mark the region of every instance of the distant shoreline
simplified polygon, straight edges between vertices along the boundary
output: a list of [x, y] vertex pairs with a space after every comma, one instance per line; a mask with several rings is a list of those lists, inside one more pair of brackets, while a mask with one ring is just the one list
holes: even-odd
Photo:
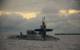
[[80, 35], [80, 33], [55, 33], [55, 35]]

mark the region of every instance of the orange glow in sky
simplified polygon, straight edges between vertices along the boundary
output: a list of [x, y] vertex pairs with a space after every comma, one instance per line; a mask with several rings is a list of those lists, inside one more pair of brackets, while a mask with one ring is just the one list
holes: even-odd
[[[15, 14], [20, 16], [24, 19], [25, 19], [29, 20], [37, 17], [37, 15], [38, 15], [42, 12], [39, 12], [35, 11], [37, 12], [32, 11], [28, 12], [16, 12], [18, 11], [14, 12], [4, 11], [0, 11], [0, 16], [6, 15], [4, 16], [9, 15]], [[70, 9], [67, 10], [65, 9], [61, 10], [59, 10], [58, 13], [55, 13], [61, 16], [73, 15], [74, 14], [80, 13], [80, 10]]]
[[59, 13], [59, 15], [63, 15], [61, 16], [65, 15], [64, 16], [68, 15], [72, 15], [75, 14], [80, 13], [80, 10], [70, 9], [67, 10], [63, 9], [65, 10], [60, 10]]
[[12, 12], [4, 11], [0, 11], [0, 16], [5, 15], [10, 15], [15, 14], [21, 16], [25, 19], [29, 20], [33, 18], [36, 18], [39, 13], [40, 15], [40, 12]]

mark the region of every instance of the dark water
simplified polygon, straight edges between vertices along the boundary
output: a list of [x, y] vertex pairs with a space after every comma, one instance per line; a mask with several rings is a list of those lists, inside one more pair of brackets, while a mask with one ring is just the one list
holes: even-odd
[[80, 35], [53, 35], [53, 36], [58, 38], [61, 40], [56, 40], [58, 41], [54, 40], [41, 41], [37, 40], [26, 40], [20, 39], [22, 40], [14, 39], [8, 39], [8, 37], [14, 35], [18, 35], [17, 31], [16, 33], [12, 32], [1, 32], [0, 35], [0, 50], [80, 50]]

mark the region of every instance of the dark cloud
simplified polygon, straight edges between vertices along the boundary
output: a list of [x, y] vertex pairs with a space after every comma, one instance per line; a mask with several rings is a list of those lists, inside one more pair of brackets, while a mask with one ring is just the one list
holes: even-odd
[[0, 10], [2, 10], [5, 2], [5, 0], [0, 0]]

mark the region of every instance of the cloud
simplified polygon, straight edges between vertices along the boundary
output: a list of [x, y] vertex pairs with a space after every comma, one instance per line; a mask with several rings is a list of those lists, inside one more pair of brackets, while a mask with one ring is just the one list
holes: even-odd
[[74, 7], [76, 6], [72, 4], [76, 1], [70, 0], [7, 0], [5, 4], [4, 3], [5, 7], [4, 5], [4, 11], [15, 12], [15, 11], [18, 12], [40, 12], [39, 16], [38, 14], [37, 17], [31, 20], [26, 20], [24, 19], [20, 16], [15, 14], [8, 16], [0, 16], [0, 25], [1, 23], [0, 27], [0, 31], [1, 29], [4, 30], [4, 29], [7, 30], [8, 28], [8, 31], [13, 30], [18, 30], [23, 31], [27, 29], [32, 29], [39, 28], [39, 26], [41, 23], [41, 18], [42, 16], [46, 16], [46, 23], [48, 27], [49, 28], [53, 28], [54, 30], [54, 32], [58, 32], [59, 33], [63, 32], [67, 33], [71, 32], [69, 33], [73, 32], [72, 33], [76, 32], [80, 32], [79, 29], [80, 31], [80, 25], [79, 27], [80, 23], [79, 25], [80, 21], [79, 23], [80, 19], [79, 21], [80, 17], [79, 14], [72, 15], [66, 16], [60, 16], [55, 14], [60, 10], [65, 9], [80, 8], [78, 7]]

